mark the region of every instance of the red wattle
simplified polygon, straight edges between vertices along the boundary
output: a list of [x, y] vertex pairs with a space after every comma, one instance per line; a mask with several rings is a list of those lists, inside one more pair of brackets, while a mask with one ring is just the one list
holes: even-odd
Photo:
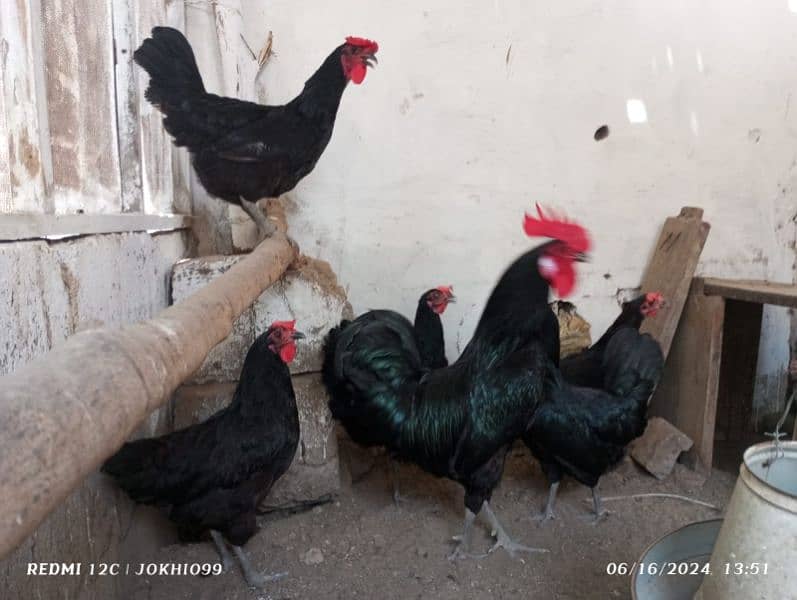
[[280, 358], [287, 364], [289, 364], [294, 360], [296, 353], [296, 345], [292, 343], [284, 345], [280, 348], [279, 353]]
[[366, 73], [367, 69], [365, 65], [358, 62], [352, 66], [349, 74], [351, 81], [355, 84], [360, 84], [364, 80]]

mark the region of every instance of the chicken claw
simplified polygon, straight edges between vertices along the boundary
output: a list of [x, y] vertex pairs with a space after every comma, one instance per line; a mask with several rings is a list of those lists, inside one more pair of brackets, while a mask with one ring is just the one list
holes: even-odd
[[263, 574], [255, 571], [251, 564], [247, 555], [241, 547], [233, 545], [232, 548], [239, 561], [244, 578], [249, 586], [260, 589], [266, 584], [277, 580], [287, 576], [287, 572], [271, 574]]
[[515, 552], [548, 552], [547, 549], [526, 546], [514, 541], [506, 532], [489, 505], [486, 501], [483, 505], [483, 510], [492, 529], [491, 535], [496, 538], [496, 542], [487, 553], [491, 553], [498, 548], [502, 548], [507, 551], [510, 556], [515, 559]]

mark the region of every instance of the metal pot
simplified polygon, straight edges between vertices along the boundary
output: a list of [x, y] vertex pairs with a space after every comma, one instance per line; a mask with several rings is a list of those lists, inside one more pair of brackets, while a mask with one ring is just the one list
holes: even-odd
[[797, 441], [776, 443], [769, 442], [755, 445], [746, 450], [740, 471], [710, 562], [710, 573], [706, 574], [694, 600], [768, 600], [797, 599]]

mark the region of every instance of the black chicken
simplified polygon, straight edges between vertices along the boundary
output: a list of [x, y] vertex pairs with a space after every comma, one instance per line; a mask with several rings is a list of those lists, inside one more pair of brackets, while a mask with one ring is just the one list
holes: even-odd
[[[575, 281], [574, 264], [590, 246], [585, 230], [572, 223], [527, 217], [526, 230], [529, 234], [557, 238], [519, 257], [502, 276], [489, 300], [474, 335], [461, 357], [449, 367], [428, 371], [423, 368], [416, 344], [405, 324], [386, 321], [353, 322], [327, 339], [326, 354], [332, 370], [331, 401], [334, 415], [353, 437], [366, 433], [372, 442], [385, 446], [399, 459], [413, 462], [430, 473], [456, 481], [465, 487], [465, 529], [452, 558], [464, 555], [463, 548], [469, 548], [473, 522], [482, 509], [497, 540], [492, 549], [503, 547], [509, 552], [536, 550], [516, 543], [506, 533], [489, 505], [489, 499], [502, 474], [505, 457], [512, 442], [525, 432], [543, 396], [544, 371], [552, 343], [544, 339], [550, 332], [550, 317], [554, 320], [553, 331], [559, 333], [548, 304], [549, 285], [556, 286], [560, 295], [570, 293]], [[516, 311], [531, 318], [514, 319]]]
[[257, 225], [262, 239], [272, 234], [275, 228], [256, 204], [259, 199], [278, 196], [294, 188], [301, 179], [311, 172], [330, 140], [343, 91], [349, 81], [359, 84], [364, 80], [367, 68], [376, 62], [377, 42], [351, 36], [333, 51], [306, 83], [301, 93], [289, 103], [279, 106], [269, 106], [206, 93], [191, 46], [180, 31], [167, 27], [154, 27], [151, 34], [134, 53], [134, 59], [151, 77], [145, 97], [164, 113], [164, 127], [173, 136], [175, 145], [187, 147], [192, 156], [194, 169], [208, 193], [243, 208]]
[[453, 293], [453, 287], [440, 285], [425, 292], [419, 299], [414, 322], [414, 330], [422, 365], [427, 368], [432, 369], [442, 368], [449, 364], [445, 354], [445, 346], [443, 329], [440, 316], [444, 313], [449, 303], [456, 303], [456, 298]]
[[[329, 333], [322, 373], [325, 382], [330, 389], [335, 388], [338, 392], [331, 397], [330, 406], [333, 416], [340, 416], [350, 404], [341, 401], [347, 394], [344, 384], [336, 379], [334, 365], [334, 356], [335, 340], [342, 330], [351, 325], [355, 327], [374, 321], [384, 321], [397, 328], [403, 328], [408, 339], [414, 339], [418, 352], [418, 359], [423, 369], [434, 369], [447, 366], [443, 329], [440, 315], [444, 313], [449, 303], [456, 302], [452, 286], [441, 286], [426, 291], [419, 298], [413, 326], [403, 316], [394, 311], [381, 309], [368, 311], [353, 321], [344, 321]], [[352, 414], [348, 417], [351, 423], [350, 435], [354, 441], [363, 446], [382, 446], [378, 439], [373, 439], [369, 420], [365, 419], [357, 426], [353, 422], [357, 415]], [[399, 476], [397, 464], [391, 460], [391, 474], [394, 503], [399, 504], [402, 500], [399, 488]]]
[[584, 387], [601, 388], [604, 383], [604, 374], [603, 357], [609, 341], [621, 328], [628, 327], [638, 330], [646, 317], [655, 317], [658, 311], [665, 305], [663, 295], [657, 292], [649, 292], [629, 301], [623, 302], [620, 314], [596, 343], [578, 353], [569, 355], [561, 360], [560, 370], [565, 380], [571, 384]]
[[548, 499], [544, 512], [536, 518], [545, 521], [554, 517], [553, 509], [559, 483], [563, 474], [568, 474], [591, 488], [596, 520], [604, 514], [597, 491], [597, 485], [600, 477], [623, 458], [626, 445], [644, 432], [646, 424], [647, 403], [661, 375], [664, 360], [660, 345], [648, 334], [641, 334], [633, 327], [621, 327], [611, 338], [605, 348], [602, 360], [603, 388], [581, 387], [568, 383], [553, 363], [549, 361], [545, 399], [535, 414], [531, 426], [522, 439], [540, 463], [551, 485]]
[[256, 507], [292, 463], [299, 439], [299, 420], [288, 364], [296, 354], [295, 340], [304, 337], [291, 322], [274, 322], [265, 333], [261, 334], [247, 353], [238, 385], [230, 405], [203, 422], [157, 438], [142, 439], [127, 443], [103, 465], [102, 470], [114, 478], [133, 500], [140, 503], [170, 506], [169, 518], [174, 522], [183, 541], [196, 541], [209, 532], [219, 551], [225, 572], [234, 562], [224, 540], [231, 544], [248, 585], [259, 587], [278, 576], [264, 576], [253, 569], [242, 547], [256, 533]]

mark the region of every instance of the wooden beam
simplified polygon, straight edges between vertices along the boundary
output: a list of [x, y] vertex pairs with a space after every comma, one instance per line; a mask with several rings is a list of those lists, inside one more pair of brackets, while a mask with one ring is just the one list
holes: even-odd
[[283, 274], [296, 255], [295, 247], [283, 233], [277, 233], [209, 284], [185, 300], [162, 311], [153, 319], [118, 329], [103, 328], [81, 332], [11, 374], [0, 379], [0, 561], [16, 548], [81, 481], [119, 448], [151, 412], [167, 401], [178, 385], [200, 366], [211, 349], [230, 334], [235, 319]]
[[42, 214], [19, 214], [3, 215], [0, 219], [0, 241], [11, 241], [31, 239], [47, 239], [71, 237], [82, 235], [116, 233], [138, 231], [158, 231], [190, 228], [193, 218], [186, 215], [153, 215], [128, 213], [130, 214], [104, 214], [94, 215], [74, 214], [64, 215]]
[[793, 307], [797, 307], [797, 285], [789, 283], [781, 283], [758, 280], [742, 280], [707, 278], [703, 281], [706, 295], [719, 295], [726, 298], [745, 302]]
[[642, 326], [641, 331], [651, 334], [660, 344], [666, 358], [669, 352], [701, 253], [710, 229], [709, 223], [702, 221], [703, 209], [684, 206], [678, 216], [667, 218], [656, 245], [655, 250], [641, 283], [642, 292], [658, 291], [662, 293], [666, 300], [666, 305], [655, 318], [646, 319]]
[[704, 295], [702, 279], [695, 279], [690, 289], [665, 368], [664, 373], [650, 404], [649, 414], [665, 418], [689, 436], [694, 442], [693, 451], [703, 469], [710, 469], [712, 463], [717, 396], [719, 386], [725, 300], [721, 297]]

